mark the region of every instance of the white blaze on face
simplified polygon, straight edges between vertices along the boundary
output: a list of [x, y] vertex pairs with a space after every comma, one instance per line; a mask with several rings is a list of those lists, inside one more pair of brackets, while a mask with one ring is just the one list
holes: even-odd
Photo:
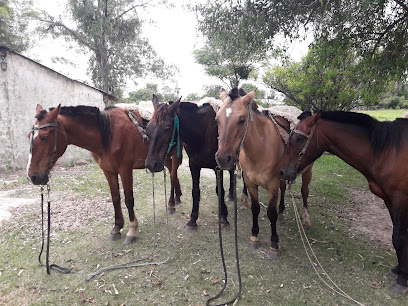
[[226, 118], [227, 118], [231, 115], [232, 111], [231, 107], [228, 107], [226, 110]]
[[[30, 146], [30, 150], [28, 159], [27, 168], [27, 177], [29, 177], [28, 173], [31, 165], [32, 156], [31, 149], [31, 145], [36, 137], [38, 136], [39, 132], [40, 131], [36, 130], [34, 132], [34, 137], [31, 132], [30, 135], [30, 139], [29, 137]], [[35, 125], [36, 128], [39, 125]], [[34, 139], [31, 139], [32, 138]]]

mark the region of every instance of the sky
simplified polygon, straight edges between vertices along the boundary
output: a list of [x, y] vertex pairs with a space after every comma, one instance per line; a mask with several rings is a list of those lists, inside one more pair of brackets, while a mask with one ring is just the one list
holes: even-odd
[[[176, 65], [179, 69], [174, 78], [177, 83], [150, 79], [141, 79], [137, 81], [137, 85], [130, 81], [125, 90], [125, 98], [128, 92], [144, 87], [146, 82], [158, 83], [160, 88], [165, 85], [175, 88], [176, 86], [180, 88], [179, 95], [186, 96], [191, 93], [203, 94], [203, 86], [208, 85], [224, 85], [220, 80], [206, 75], [202, 66], [194, 62], [193, 51], [203, 46], [203, 39], [198, 36], [196, 29], [197, 22], [195, 14], [183, 8], [182, 4], [184, 1], [172, 1], [176, 4], [174, 8], [150, 8], [143, 17], [153, 20], [153, 24], [144, 24], [143, 35], [148, 38], [150, 43], [159, 55], [164, 59], [166, 63]], [[85, 81], [91, 84], [90, 78], [86, 75], [87, 67], [87, 57], [73, 49], [62, 39], [42, 38], [26, 55], [48, 67], [76, 80]], [[33, 0], [37, 8], [45, 10], [54, 16], [58, 16], [64, 13], [65, 4], [68, 0]], [[307, 43], [296, 43], [291, 47], [293, 58], [299, 58], [307, 53]], [[55, 62], [55, 57], [65, 57], [73, 64]]]

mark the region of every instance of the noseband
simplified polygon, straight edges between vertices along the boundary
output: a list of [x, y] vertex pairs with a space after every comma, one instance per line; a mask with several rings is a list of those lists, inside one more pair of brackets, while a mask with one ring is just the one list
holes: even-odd
[[35, 131], [38, 131], [45, 128], [50, 127], [54, 127], [54, 144], [53, 149], [49, 163], [47, 168], [47, 172], [49, 172], [51, 169], [56, 155], [57, 147], [57, 131], [58, 123], [56, 122], [54, 123], [48, 123], [41, 125], [37, 126], [33, 126], [31, 130], [32, 136], [31, 135], [30, 148], [30, 154], [32, 154], [33, 148], [33, 144]]
[[315, 123], [312, 127], [312, 128], [309, 134], [307, 134], [303, 132], [296, 129], [296, 126], [291, 132], [290, 138], [293, 134], [298, 134], [303, 136], [307, 139], [303, 147], [300, 151], [298, 155], [298, 158], [297, 163], [294, 170], [294, 174], [297, 175], [298, 170], [301, 160], [305, 153], [310, 143], [317, 125], [317, 123]]

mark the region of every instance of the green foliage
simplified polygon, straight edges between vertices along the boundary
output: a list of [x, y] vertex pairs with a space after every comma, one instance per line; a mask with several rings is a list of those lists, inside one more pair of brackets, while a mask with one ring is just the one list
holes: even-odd
[[123, 102], [133, 103], [137, 103], [141, 101], [151, 101], [154, 93], [158, 97], [159, 101], [176, 101], [179, 97], [178, 93], [179, 89], [177, 88], [174, 90], [167, 86], [165, 86], [159, 91], [158, 84], [148, 83], [145, 87], [129, 93], [129, 97]]
[[389, 83], [384, 80], [376, 79], [375, 84], [371, 84], [374, 80], [370, 77], [370, 73], [365, 69], [364, 64], [360, 61], [356, 51], [349, 45], [344, 42], [341, 44], [334, 44], [326, 40], [322, 40], [312, 45], [307, 55], [299, 62], [287, 62], [282, 66], [275, 66], [266, 72], [263, 78], [264, 83], [271, 88], [284, 94], [290, 100], [292, 104], [302, 109], [319, 110], [349, 110], [360, 105], [364, 105], [377, 102], [384, 89]]
[[17, 52], [21, 52], [29, 48], [30, 39], [29, 34], [27, 29], [29, 18], [31, 14], [31, 1], [21, 0], [0, 0], [0, 45], [7, 47]]
[[60, 20], [43, 11], [37, 17], [41, 25], [39, 29], [42, 33], [50, 34], [56, 37], [63, 37], [68, 40], [76, 42], [84, 51], [91, 53], [88, 70], [95, 86], [105, 91], [113, 94], [124, 85], [127, 79], [140, 77], [150, 74], [160, 78], [165, 79], [172, 74], [172, 67], [165, 66], [163, 59], [159, 58], [146, 38], [141, 35], [143, 21], [140, 17], [142, 9], [159, 1], [139, 1], [119, 0], [91, 1], [69, 0], [67, 9], [71, 16], [73, 26], [68, 26], [70, 20]]

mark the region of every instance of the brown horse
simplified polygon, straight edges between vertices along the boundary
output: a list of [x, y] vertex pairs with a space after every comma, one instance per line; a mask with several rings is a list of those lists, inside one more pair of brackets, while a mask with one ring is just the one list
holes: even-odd
[[[258, 196], [258, 187], [261, 186], [267, 190], [269, 200], [267, 214], [271, 224], [271, 245], [268, 258], [277, 258], [279, 254], [278, 243], [279, 239], [276, 229], [276, 222], [278, 218], [277, 207], [278, 192], [281, 184], [278, 165], [280, 159], [283, 153], [285, 145], [276, 124], [268, 116], [258, 111], [256, 102], [254, 102], [255, 90], [241, 97], [237, 89], [233, 89], [229, 95], [223, 90], [220, 95], [223, 104], [217, 115], [219, 135], [219, 147], [215, 157], [220, 168], [229, 170], [233, 168], [238, 158], [244, 173], [244, 179], [251, 197], [251, 207], [253, 218], [252, 235], [248, 246], [252, 248], [258, 247], [259, 243], [258, 235], [259, 231], [258, 218], [260, 211]], [[312, 174], [312, 167], [303, 173], [302, 188], [302, 193], [304, 204], [304, 225], [310, 225], [307, 210], [308, 187]], [[283, 203], [283, 193], [280, 201]]]
[[320, 112], [299, 122], [296, 128], [291, 135], [288, 149], [281, 162], [280, 168], [282, 179], [291, 180], [307, 166], [321, 156], [323, 152], [327, 151], [337, 156], [362, 173], [368, 181], [369, 187], [372, 192], [383, 199], [389, 211], [393, 224], [393, 234], [392, 239], [398, 260], [398, 264], [386, 277], [398, 280], [389, 288], [396, 293], [407, 293], [408, 260], [408, 182], [406, 178], [408, 170], [408, 119], [397, 119], [392, 122], [380, 122], [365, 114], [342, 112]]
[[[126, 109], [113, 107], [102, 111], [95, 107], [86, 106], [66, 107], [59, 106], [48, 112], [37, 104], [36, 113], [36, 121], [30, 134], [30, 153], [27, 166], [27, 176], [34, 184], [39, 185], [48, 184], [49, 174], [57, 159], [63, 155], [68, 145], [73, 145], [89, 150], [95, 160], [104, 172], [110, 188], [115, 215], [115, 225], [111, 231], [109, 240], [119, 240], [121, 235], [120, 231], [124, 225], [124, 220], [121, 207], [118, 174], [121, 178], [130, 221], [127, 235], [124, 244], [135, 242], [138, 224], [134, 211], [133, 182], [132, 169], [144, 169], [149, 143], [143, 139], [135, 125], [129, 118]], [[181, 193], [177, 175], [177, 170], [180, 160], [175, 157], [172, 161], [169, 157], [166, 161], [166, 165], [171, 173], [172, 191], [170, 202], [174, 206], [174, 189], [176, 194], [176, 200], [179, 200]], [[137, 111], [132, 111], [141, 124], [145, 124]]]

